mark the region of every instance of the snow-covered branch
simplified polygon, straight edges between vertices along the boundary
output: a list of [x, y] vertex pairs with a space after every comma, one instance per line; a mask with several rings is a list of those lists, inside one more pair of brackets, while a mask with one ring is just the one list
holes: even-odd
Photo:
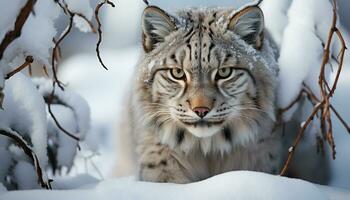
[[[97, 33], [92, 21], [93, 11], [89, 1], [63, 0], [30, 0], [26, 1], [0, 2], [1, 19], [0, 32], [0, 104], [3, 108], [0, 112], [0, 126], [1, 130], [0, 145], [0, 158], [1, 162], [0, 167], [0, 183], [8, 189], [31, 189], [41, 187], [51, 189], [50, 182], [46, 174], [47, 169], [54, 174], [64, 167], [70, 170], [79, 147], [79, 141], [83, 140], [90, 128], [90, 108], [83, 98], [66, 88], [59, 80], [57, 74], [58, 64], [61, 54], [60, 44], [68, 36], [74, 26], [83, 32]], [[58, 33], [54, 23], [61, 13], [68, 16], [68, 25], [62, 33]], [[37, 67], [41, 66], [47, 76], [52, 75], [52, 80], [45, 78], [31, 78], [31, 67]], [[98, 47], [102, 40], [101, 36], [102, 32], [98, 17], [99, 30]], [[96, 7], [98, 15], [98, 9], [105, 3], [115, 6], [108, 1], [104, 1]], [[29, 67], [29, 76], [25, 75], [22, 70]], [[39, 185], [34, 180], [38, 178]], [[47, 67], [52, 70], [49, 73]], [[26, 176], [22, 176], [25, 170]], [[98, 56], [103, 66], [100, 56]]]
[[[324, 46], [323, 54], [318, 75], [318, 87], [319, 93], [312, 91], [318, 88], [314, 86], [316, 79], [313, 79], [312, 86], [311, 88], [306, 81], [301, 79], [302, 83], [299, 94], [295, 99], [290, 101], [289, 105], [281, 108], [279, 112], [279, 121], [283, 121], [283, 115], [302, 101], [302, 96], [306, 94], [313, 106], [313, 108], [306, 120], [302, 123], [296, 138], [293, 144], [289, 149], [287, 159], [280, 174], [285, 176], [296, 149], [307, 129], [315, 118], [318, 117], [320, 121], [320, 131], [322, 135], [318, 140], [319, 147], [323, 145], [323, 140], [327, 141], [331, 148], [333, 160], [336, 155], [335, 144], [333, 134], [331, 111], [333, 111], [338, 119], [339, 119], [349, 133], [349, 127], [343, 118], [339, 114], [331, 103], [330, 100], [334, 94], [343, 67], [344, 57], [346, 46], [345, 41], [341, 32], [337, 27], [337, 4], [336, 0], [333, 0], [332, 11], [332, 18], [330, 27], [328, 32], [328, 36], [323, 46]], [[334, 35], [336, 35], [338, 40], [340, 43], [339, 59], [335, 61], [338, 65], [335, 79], [331, 87], [329, 84], [328, 79], [326, 75], [328, 70], [331, 56], [337, 54], [337, 52], [332, 52], [332, 47]], [[290, 58], [282, 57], [284, 64], [289, 62]], [[295, 1], [292, 3], [296, 4], [299, 2]], [[311, 64], [307, 62], [303, 64]], [[312, 75], [316, 77], [316, 74]]]
[[47, 189], [51, 189], [50, 179], [49, 181], [47, 178], [46, 173], [42, 167], [41, 166], [37, 156], [30, 146], [29, 145], [21, 135], [16, 132], [12, 130], [6, 130], [0, 129], [0, 135], [3, 135], [7, 137], [12, 138], [10, 139], [19, 146], [24, 152], [32, 161], [34, 163], [32, 163], [35, 168], [36, 173], [38, 178], [38, 183], [43, 187]]
[[33, 8], [36, 2], [36, 0], [28, 0], [24, 6], [22, 8], [19, 13], [19, 14], [16, 19], [14, 26], [14, 30], [8, 31], [0, 44], [0, 60], [1, 60], [6, 49], [15, 39], [21, 36], [22, 29], [30, 14], [33, 10]]

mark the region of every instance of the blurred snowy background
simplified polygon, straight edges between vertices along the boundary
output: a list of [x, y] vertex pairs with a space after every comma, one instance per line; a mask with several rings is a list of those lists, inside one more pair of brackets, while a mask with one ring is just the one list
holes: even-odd
[[[116, 3], [116, 8], [107, 8], [104, 13], [103, 23], [104, 35], [104, 40], [102, 44], [102, 56], [110, 70], [106, 71], [100, 67], [95, 55], [94, 43], [96, 36], [92, 34], [82, 34], [77, 31], [63, 42], [62, 46], [63, 56], [62, 67], [59, 75], [61, 79], [77, 92], [81, 94], [90, 104], [93, 129], [86, 141], [91, 142], [90, 146], [95, 146], [98, 150], [99, 154], [92, 158], [87, 160], [85, 155], [78, 156], [79, 163], [85, 163], [76, 167], [78, 172], [88, 171], [98, 177], [109, 178], [113, 171], [118, 169], [112, 168], [116, 158], [114, 154], [118, 131], [118, 119], [123, 116], [123, 106], [129, 82], [132, 78], [132, 74], [141, 49], [140, 38], [140, 20], [142, 12], [145, 6], [141, 0], [121, 0]], [[333, 180], [331, 185], [350, 189], [350, 160], [349, 151], [350, 137], [335, 119], [335, 139], [337, 147], [337, 159], [332, 162]], [[194, 6], [228, 6], [239, 7], [250, 1], [248, 0], [219, 0], [215, 1], [203, 0], [180, 0], [176, 1], [164, 0], [153, 0], [149, 2], [167, 11], [172, 12], [177, 9]], [[345, 66], [345, 70], [342, 74], [337, 92], [333, 100], [336, 106], [345, 117], [346, 120], [350, 121], [350, 108], [347, 99], [350, 89], [350, 71], [349, 66]], [[350, 30], [350, 1], [346, 0], [339, 0], [340, 23], [348, 30]], [[100, 170], [101, 175], [97, 172], [94, 165]], [[64, 27], [65, 20], [62, 18], [62, 27]]]
[[[95, 46], [97, 35], [90, 33], [81, 33], [77, 28], [73, 28], [73, 32], [61, 44], [62, 57], [59, 70], [59, 79], [75, 92], [84, 97], [91, 109], [91, 129], [85, 141], [81, 143], [82, 150], [77, 152], [77, 156], [68, 176], [74, 176], [87, 173], [98, 179], [110, 179], [117, 168], [113, 168], [117, 159], [115, 155], [118, 131], [119, 120], [122, 116], [130, 81], [136, 64], [141, 51], [141, 38], [140, 21], [142, 12], [145, 6], [142, 0], [113, 0], [117, 7], [113, 8], [107, 6], [102, 8], [101, 17], [103, 33], [103, 41], [101, 47], [101, 55], [109, 71], [104, 70], [100, 65], [96, 57]], [[334, 131], [337, 148], [337, 159], [331, 162], [333, 177], [330, 185], [350, 189], [350, 158], [349, 154], [350, 148], [350, 137], [338, 121], [334, 120]], [[175, 1], [165, 0], [151, 0], [150, 4], [155, 5], [167, 11], [172, 12], [179, 8], [203, 6], [221, 6], [240, 7], [251, 0], [218, 0], [214, 1], [204, 0], [179, 0]], [[349, 123], [350, 121], [350, 110], [348, 98], [350, 87], [350, 62], [347, 62], [342, 73], [336, 94], [333, 100], [335, 106]], [[350, 0], [338, 0], [339, 4], [340, 22], [346, 31], [350, 32]], [[67, 25], [67, 16], [59, 16], [56, 26], [60, 33]], [[67, 187], [59, 177], [54, 177], [53, 187], [62, 188]], [[85, 183], [96, 181], [92, 178], [86, 177]], [[90, 0], [92, 6], [97, 4], [98, 0]]]

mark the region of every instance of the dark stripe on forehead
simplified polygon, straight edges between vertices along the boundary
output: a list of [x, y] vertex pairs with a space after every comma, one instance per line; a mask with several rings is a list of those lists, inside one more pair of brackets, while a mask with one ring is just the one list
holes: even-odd
[[215, 47], [214, 43], [211, 41], [209, 46], [208, 53], [208, 62], [212, 61], [211, 60], [211, 52], [214, 47]]
[[[188, 31], [184, 37], [186, 39], [188, 37], [193, 35], [193, 31], [194, 29], [192, 25], [189, 31]], [[187, 39], [188, 41], [191, 37], [188, 39]]]

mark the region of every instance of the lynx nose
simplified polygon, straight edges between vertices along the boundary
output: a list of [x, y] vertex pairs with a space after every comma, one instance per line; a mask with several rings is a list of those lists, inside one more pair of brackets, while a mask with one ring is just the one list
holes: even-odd
[[210, 109], [206, 107], [196, 107], [192, 110], [201, 118], [205, 117], [208, 113], [209, 113]]

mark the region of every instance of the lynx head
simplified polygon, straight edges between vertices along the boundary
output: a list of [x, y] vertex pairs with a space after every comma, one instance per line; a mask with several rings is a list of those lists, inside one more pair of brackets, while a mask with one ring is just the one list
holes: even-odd
[[185, 10], [178, 12], [176, 17], [168, 14], [159, 8], [153, 6], [145, 8], [142, 19], [142, 25], [143, 47], [145, 54], [141, 62], [139, 88], [141, 92], [140, 98], [146, 117], [152, 126], [155, 126], [161, 135], [162, 141], [167, 143], [175, 137], [178, 144], [186, 137], [198, 138], [222, 137], [226, 140], [231, 140], [240, 134], [242, 138], [250, 138], [254, 136], [257, 128], [263, 125], [264, 121], [273, 120], [274, 114], [274, 99], [275, 75], [270, 69], [271, 60], [264, 49], [264, 20], [262, 11], [256, 6], [249, 6], [237, 12], [232, 9], [197, 9]]

